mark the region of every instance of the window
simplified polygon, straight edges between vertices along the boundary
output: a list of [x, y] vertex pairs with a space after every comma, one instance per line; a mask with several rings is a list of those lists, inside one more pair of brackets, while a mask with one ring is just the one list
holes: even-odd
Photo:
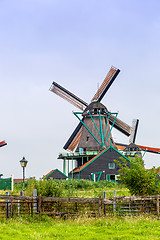
[[97, 114], [97, 108], [94, 109], [94, 114]]
[[88, 135], [86, 140], [89, 141], [89, 137]]
[[115, 182], [116, 180], [115, 176], [117, 175], [106, 175], [106, 180], [108, 181]]
[[83, 155], [84, 148], [83, 150], [83, 148], [79, 148], [79, 153]]
[[103, 107], [101, 110], [101, 114], [105, 114], [105, 111]]
[[110, 175], [110, 179], [111, 181], [115, 181], [115, 175]]
[[110, 163], [108, 164], [109, 168], [110, 169], [114, 169], [115, 167], [115, 163]]

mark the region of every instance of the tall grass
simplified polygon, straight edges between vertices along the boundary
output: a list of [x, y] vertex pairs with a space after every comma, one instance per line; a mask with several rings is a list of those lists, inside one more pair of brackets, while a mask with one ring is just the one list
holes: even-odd
[[[104, 191], [106, 191], [106, 197], [111, 198], [113, 197], [113, 189], [117, 189], [117, 195], [122, 196], [130, 194], [128, 193], [130, 192], [121, 185], [116, 183], [105, 181], [94, 182], [89, 180], [78, 180], [74, 179], [62, 180], [55, 180], [51, 179], [49, 180], [43, 179], [39, 180], [31, 179], [26, 182], [25, 189], [25, 195], [30, 196], [33, 194], [33, 189], [37, 189], [38, 195], [44, 196], [55, 197], [97, 197]], [[15, 189], [14, 192], [19, 192], [22, 187], [22, 183], [15, 185]]]

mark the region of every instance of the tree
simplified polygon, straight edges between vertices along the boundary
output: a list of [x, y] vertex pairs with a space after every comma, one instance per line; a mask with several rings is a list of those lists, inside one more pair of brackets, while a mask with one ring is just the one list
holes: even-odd
[[119, 170], [120, 180], [130, 191], [132, 195], [153, 195], [160, 194], [160, 179], [158, 173], [160, 168], [155, 169], [157, 168], [153, 167], [151, 170], [145, 169], [145, 167], [144, 160], [137, 155], [133, 158], [129, 158], [129, 165], [127, 160], [125, 158], [121, 157], [121, 161], [115, 160], [116, 164], [119, 165], [120, 169]]

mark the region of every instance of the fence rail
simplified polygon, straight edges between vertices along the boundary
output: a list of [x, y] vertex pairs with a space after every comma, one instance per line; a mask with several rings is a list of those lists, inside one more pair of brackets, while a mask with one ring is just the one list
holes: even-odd
[[77, 215], [86, 214], [96, 216], [100, 216], [108, 214], [126, 215], [145, 214], [155, 214], [159, 217], [159, 203], [160, 197], [159, 195], [151, 196], [132, 196], [114, 197], [111, 199], [106, 199], [104, 193], [103, 198], [100, 195], [99, 198], [88, 198], [66, 197], [58, 197], [26, 196], [10, 196], [0, 195], [0, 218], [4, 217], [8, 218], [17, 215], [29, 214], [31, 215], [35, 214], [44, 215], [42, 214], [59, 216], [70, 215]]

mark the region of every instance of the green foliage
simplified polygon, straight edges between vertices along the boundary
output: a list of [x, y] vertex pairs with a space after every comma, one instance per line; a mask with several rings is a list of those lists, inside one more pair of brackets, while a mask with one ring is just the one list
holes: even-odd
[[45, 179], [41, 179], [43, 180], [35, 181], [37, 180], [31, 181], [32, 182], [28, 185], [28, 189], [30, 188], [32, 193], [34, 188], [36, 188], [38, 192], [38, 195], [45, 196], [51, 196], [58, 197], [65, 196], [69, 197], [73, 196], [77, 196], [77, 194], [76, 194], [78, 190], [86, 190], [104, 187], [109, 186], [107, 185], [113, 186], [113, 183], [109, 183], [106, 181], [96, 183], [92, 182], [94, 181], [86, 180], [68, 179], [67, 181], [65, 180], [55, 180], [51, 179], [47, 180]]
[[38, 181], [34, 179], [35, 180], [29, 180], [28, 188], [26, 190], [26, 195], [31, 195], [33, 193], [33, 189], [37, 189], [37, 192], [39, 196], [56, 197], [61, 197], [63, 194], [63, 184], [59, 184], [59, 182], [52, 179], [46, 180], [47, 179], [42, 179]]
[[116, 164], [120, 167], [119, 171], [120, 177], [121, 182], [129, 189], [132, 195], [155, 195], [160, 193], [160, 180], [158, 177], [159, 168], [155, 169], [155, 167], [154, 167], [150, 170], [145, 169], [144, 160], [136, 155], [134, 158], [129, 158], [130, 160], [129, 166], [127, 160], [121, 157], [121, 161], [115, 160]]
[[[21, 183], [14, 183], [14, 189], [15, 191], [19, 191], [19, 192], [23, 190], [23, 181], [19, 182]], [[30, 180], [28, 181], [29, 180], [25, 180], [24, 184], [24, 188], [27, 189], [30, 182]]]
[[110, 182], [106, 181], [92, 182], [94, 181], [82, 179], [81, 180], [75, 179], [69, 179], [66, 181], [64, 181], [64, 188], [67, 189], [72, 188], [76, 190], [89, 189], [107, 187], [111, 187], [115, 186], [115, 183]]
[[[31, 179], [27, 181], [25, 188], [25, 195], [28, 196], [32, 196], [33, 192], [33, 189], [37, 189], [38, 195], [44, 196], [63, 197], [98, 197], [102, 192], [107, 190], [108, 189], [118, 189], [122, 186], [116, 184], [116, 183], [105, 181], [94, 182], [90, 180], [85, 180], [81, 179], [81, 180], [76, 179], [60, 180], [55, 180], [51, 179], [49, 180], [43, 179], [39, 180], [33, 179]], [[21, 189], [22, 191], [23, 186], [21, 183], [20, 184], [16, 184], [15, 186], [14, 195], [16, 191], [19, 193]], [[110, 196], [114, 195], [113, 194], [113, 190], [109, 195]]]

